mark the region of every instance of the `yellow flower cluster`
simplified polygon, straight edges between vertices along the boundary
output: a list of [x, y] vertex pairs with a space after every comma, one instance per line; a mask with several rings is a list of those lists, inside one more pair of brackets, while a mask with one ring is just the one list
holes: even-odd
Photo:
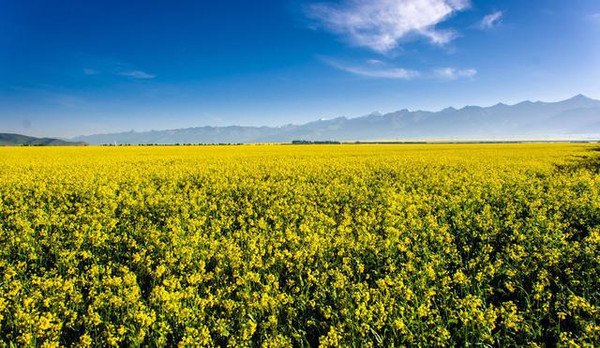
[[0, 346], [287, 346], [489, 346], [600, 345], [600, 153], [591, 144], [502, 144], [498, 145], [339, 145], [303, 146], [279, 145], [154, 147], [0, 148]]

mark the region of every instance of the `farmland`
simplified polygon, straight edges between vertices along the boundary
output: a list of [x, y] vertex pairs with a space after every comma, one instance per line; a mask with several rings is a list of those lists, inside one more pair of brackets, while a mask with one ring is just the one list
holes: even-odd
[[148, 345], [308, 346], [489, 345], [599, 345], [600, 333], [600, 153], [594, 144], [488, 144], [482, 145], [275, 145], [154, 147], [0, 148], [0, 343], [23, 345], [72, 345], [91, 346]]

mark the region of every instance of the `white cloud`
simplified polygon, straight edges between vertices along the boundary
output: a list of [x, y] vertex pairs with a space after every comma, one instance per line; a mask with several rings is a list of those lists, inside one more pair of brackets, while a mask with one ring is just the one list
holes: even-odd
[[419, 76], [419, 72], [412, 70], [384, 65], [380, 60], [375, 63], [368, 61], [369, 66], [351, 65], [347, 65], [327, 60], [326, 62], [337, 69], [361, 76], [365, 77], [389, 79], [397, 79], [408, 80], [413, 79]]
[[84, 68], [83, 72], [84, 74], [89, 76], [91, 75], [95, 75], [99, 74], [99, 71], [98, 71], [94, 69], [88, 68]]
[[491, 29], [500, 23], [505, 12], [501, 11], [496, 11], [483, 17], [481, 21], [477, 24], [477, 28], [484, 30]]
[[443, 68], [439, 68], [434, 71], [434, 76], [439, 78], [453, 80], [460, 78], [470, 78], [474, 77], [477, 73], [477, 69], [459, 69], [452, 67], [445, 67]]
[[466, 10], [470, 5], [470, 0], [344, 0], [342, 4], [322, 3], [314, 4], [308, 7], [308, 15], [319, 22], [325, 29], [342, 36], [354, 45], [368, 48], [380, 53], [386, 53], [398, 47], [401, 41], [421, 36], [429, 39], [432, 43], [442, 45], [454, 39], [457, 35], [454, 31], [437, 29], [436, 25], [446, 20], [452, 15], [459, 11]]
[[368, 58], [367, 63], [374, 65], [384, 64], [383, 63], [383, 61], [376, 59], [369, 59]]
[[133, 78], [138, 79], [153, 79], [157, 76], [156, 75], [150, 74], [143, 71], [137, 70], [127, 70], [118, 73], [119, 75]]
[[439, 68], [424, 72], [415, 70], [398, 67], [379, 60], [367, 60], [365, 64], [347, 64], [327, 59], [323, 59], [326, 63], [339, 70], [354, 74], [360, 76], [372, 78], [405, 80], [422, 79], [434, 79], [455, 80], [461, 78], [472, 78], [477, 74], [477, 70], [473, 69], [461, 69], [450, 67]]

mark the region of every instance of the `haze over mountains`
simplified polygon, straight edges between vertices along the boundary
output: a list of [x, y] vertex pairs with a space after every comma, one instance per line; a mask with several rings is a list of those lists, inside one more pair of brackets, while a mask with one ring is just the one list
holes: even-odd
[[164, 144], [187, 143], [254, 143], [287, 142], [295, 140], [323, 141], [327, 140], [348, 141], [439, 139], [523, 139], [592, 139], [600, 137], [600, 101], [579, 95], [559, 102], [534, 102], [526, 101], [511, 106], [500, 103], [490, 107], [469, 106], [459, 109], [449, 108], [436, 112], [402, 110], [385, 114], [373, 114], [355, 118], [340, 117], [333, 119], [316, 121], [299, 125], [287, 125], [279, 127], [262, 127], [240, 126], [216, 127], [207, 126], [181, 129], [89, 135], [76, 137], [71, 141], [82, 141], [91, 144]]

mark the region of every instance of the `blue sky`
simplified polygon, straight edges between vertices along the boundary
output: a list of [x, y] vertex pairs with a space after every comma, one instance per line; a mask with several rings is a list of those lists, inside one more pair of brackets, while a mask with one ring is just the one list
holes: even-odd
[[449, 106], [490, 105], [498, 102], [513, 103], [528, 99], [554, 101], [582, 93], [600, 100], [600, 2], [596, 0], [469, 0], [359, 0], [325, 1], [292, 0], [234, 1], [154, 1], [38, 0], [22, 1], [0, 0], [0, 132], [62, 137], [105, 132], [177, 128], [208, 125], [280, 125], [341, 116], [356, 117], [376, 111], [389, 112], [405, 108], [435, 110]]

